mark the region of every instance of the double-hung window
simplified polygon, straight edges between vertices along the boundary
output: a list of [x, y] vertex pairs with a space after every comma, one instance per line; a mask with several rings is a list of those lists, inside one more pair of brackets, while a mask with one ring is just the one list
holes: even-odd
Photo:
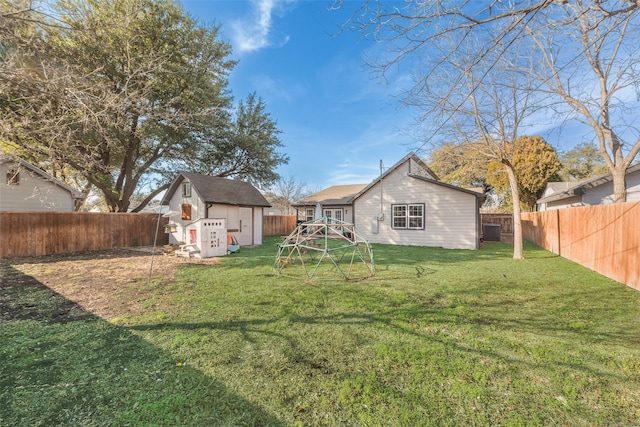
[[394, 204], [392, 207], [392, 229], [424, 229], [424, 204]]
[[314, 209], [307, 208], [305, 211], [305, 221], [312, 221], [314, 218]]
[[191, 186], [190, 182], [183, 182], [182, 185], [182, 197], [188, 198], [186, 197], [191, 197]]

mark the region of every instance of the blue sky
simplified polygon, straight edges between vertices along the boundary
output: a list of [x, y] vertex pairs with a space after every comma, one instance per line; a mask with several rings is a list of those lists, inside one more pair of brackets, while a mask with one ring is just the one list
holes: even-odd
[[[203, 22], [221, 24], [221, 37], [233, 46], [233, 58], [239, 61], [229, 78], [230, 88], [237, 102], [254, 91], [265, 100], [268, 110], [282, 132], [280, 138], [284, 145], [280, 151], [290, 156], [289, 163], [280, 167], [277, 172], [284, 177], [293, 177], [313, 191], [337, 184], [368, 183], [380, 173], [380, 161], [388, 168], [420, 144], [405, 133], [414, 121], [414, 112], [400, 106], [396, 95], [402, 91], [403, 78], [381, 83], [364, 63], [365, 56], [375, 56], [383, 47], [352, 32], [340, 32], [339, 27], [362, 2], [345, 0], [341, 9], [331, 10], [332, 0], [180, 0], [186, 11]], [[575, 122], [569, 122], [561, 126], [549, 122], [549, 117], [544, 117], [530, 130], [531, 134], [540, 134], [559, 151], [565, 151], [586, 140], [593, 140], [593, 131]]]
[[330, 10], [331, 0], [305, 1], [181, 0], [184, 9], [204, 22], [215, 22], [221, 25], [221, 37], [233, 45], [233, 58], [239, 61], [229, 78], [230, 88], [237, 101], [254, 91], [265, 100], [268, 110], [282, 132], [280, 138], [284, 145], [281, 150], [290, 157], [289, 163], [277, 169], [282, 176], [292, 176], [312, 189], [320, 189], [333, 184], [368, 183], [380, 173], [380, 159], [385, 166], [391, 166], [414, 147], [416, 143], [402, 132], [412, 121], [411, 113], [398, 107], [396, 99], [392, 97], [393, 87], [377, 81], [363, 62], [363, 55], [376, 47], [374, 43], [364, 40], [357, 34], [338, 31], [339, 25], [347, 19], [350, 6], [358, 3], [346, 2], [342, 10]]

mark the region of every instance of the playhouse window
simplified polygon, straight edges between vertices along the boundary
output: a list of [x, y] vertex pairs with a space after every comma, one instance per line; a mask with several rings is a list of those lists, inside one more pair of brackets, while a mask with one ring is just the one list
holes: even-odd
[[189, 182], [185, 182], [183, 183], [182, 184], [182, 196], [185, 197], [191, 197], [191, 186]]
[[424, 204], [399, 204], [395, 205], [392, 205], [392, 228], [397, 229], [424, 229]]
[[18, 185], [20, 181], [19, 170], [17, 169], [8, 169], [7, 174], [7, 184], [10, 185]]
[[191, 210], [192, 206], [191, 204], [182, 204], [182, 212], [181, 219], [184, 220], [191, 220], [191, 216], [192, 214]]

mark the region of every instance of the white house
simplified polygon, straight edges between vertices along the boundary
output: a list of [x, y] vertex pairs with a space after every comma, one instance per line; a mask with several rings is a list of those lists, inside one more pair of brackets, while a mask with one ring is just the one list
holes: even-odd
[[[577, 182], [551, 182], [547, 184], [542, 196], [537, 202], [537, 206], [539, 211], [559, 209], [571, 207], [607, 204], [613, 203], [613, 189], [612, 174], [608, 173]], [[633, 202], [640, 201], [640, 162], [628, 168], [626, 174], [627, 196], [627, 202]]]
[[82, 193], [17, 156], [11, 155], [0, 160], [0, 211], [40, 211], [73, 212], [77, 200], [83, 197]]
[[227, 254], [227, 243], [232, 234], [241, 246], [259, 245], [263, 240], [263, 208], [271, 206], [258, 190], [249, 183], [194, 173], [182, 172], [174, 179], [160, 204], [169, 206], [169, 213], [164, 215], [169, 217], [169, 242], [173, 244], [180, 243], [186, 245], [193, 256], [205, 257]]
[[484, 199], [483, 195], [473, 191], [440, 182], [435, 173], [413, 153], [409, 153], [368, 185], [342, 186], [330, 187], [295, 204], [308, 215], [312, 206], [318, 202], [322, 205], [323, 216], [341, 219], [337, 216], [341, 214], [344, 221], [353, 223], [361, 234], [370, 242], [375, 243], [439, 247], [457, 249], [477, 249], [480, 243], [481, 231], [479, 209]]

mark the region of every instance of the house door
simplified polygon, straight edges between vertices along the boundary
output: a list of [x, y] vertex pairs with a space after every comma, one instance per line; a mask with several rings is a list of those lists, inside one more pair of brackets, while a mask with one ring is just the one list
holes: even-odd
[[252, 208], [244, 208], [240, 207], [239, 210], [239, 232], [238, 241], [240, 246], [248, 246], [253, 244], [253, 219]]
[[323, 216], [328, 218], [329, 219], [328, 223], [332, 223], [331, 219], [336, 219], [340, 221], [343, 221], [343, 210], [341, 209], [324, 209], [323, 214]]

